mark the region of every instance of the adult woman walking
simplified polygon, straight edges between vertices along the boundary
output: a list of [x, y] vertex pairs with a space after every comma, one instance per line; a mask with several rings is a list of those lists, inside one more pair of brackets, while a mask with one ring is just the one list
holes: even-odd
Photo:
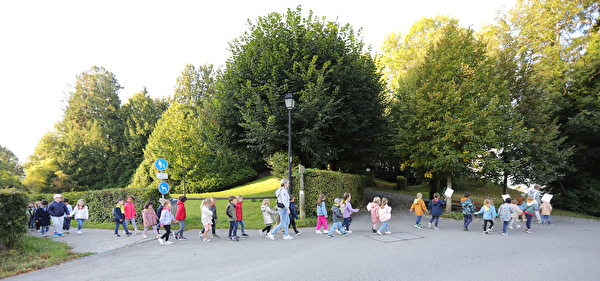
[[290, 225], [289, 216], [290, 212], [289, 207], [289, 192], [288, 194], [289, 180], [287, 179], [281, 179], [281, 187], [277, 189], [275, 193], [277, 198], [277, 206], [279, 215], [281, 220], [279, 225], [266, 234], [269, 239], [274, 240], [274, 235], [282, 226], [284, 229], [284, 235], [283, 239], [288, 240], [294, 239], [290, 235], [289, 237], [288, 231], [289, 223]]

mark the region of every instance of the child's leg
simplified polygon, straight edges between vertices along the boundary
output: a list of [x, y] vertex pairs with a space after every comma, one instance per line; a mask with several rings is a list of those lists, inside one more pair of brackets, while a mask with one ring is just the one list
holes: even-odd
[[504, 221], [503, 224], [503, 232], [506, 233], [509, 222], [510, 221]]
[[487, 230], [487, 228], [488, 220], [484, 220], [483, 223], [483, 231], [486, 232]]
[[120, 223], [123, 225], [123, 226], [126, 233], [127, 234], [129, 234], [129, 232], [126, 225], [124, 221]]
[[320, 230], [322, 225], [322, 218], [325, 216], [318, 216], [318, 217], [317, 223], [316, 230]]
[[290, 225], [292, 226], [295, 233], [298, 233], [298, 231], [296, 227], [295, 219], [290, 219]]
[[344, 218], [342, 223], [341, 226], [343, 228], [347, 228], [348, 222], [349, 222], [349, 218]]
[[185, 229], [185, 220], [180, 220], [179, 222], [179, 226], [180, 226], [178, 230], [175, 233], [175, 235], [178, 235], [179, 237], [183, 237], [183, 233]]
[[434, 220], [435, 216], [432, 216], [429, 222], [430, 223], [432, 223]]
[[79, 231], [81, 230], [83, 225], [84, 219], [77, 219], [78, 225], [78, 231]]
[[531, 228], [531, 226], [532, 214], [525, 214], [526, 218], [526, 227], [529, 231]]
[[[322, 216], [318, 217], [318, 223], [320, 223], [323, 227], [323, 232], [327, 231], [328, 230], [327, 219], [325, 216]], [[318, 231], [320, 228], [321, 227], [317, 227]]]
[[439, 216], [436, 216], [435, 219], [435, 227], [437, 227], [438, 226]]
[[146, 235], [149, 228], [150, 227], [144, 227], [143, 234], [144, 235]]
[[551, 225], [552, 224], [550, 220], [550, 215], [547, 215], [547, 219], [548, 225]]
[[341, 224], [338, 222], [334, 222], [334, 223], [328, 234], [331, 235], [332, 235], [335, 230], [335, 229], [340, 228], [341, 228]]
[[465, 215], [465, 227], [468, 227], [469, 225], [472, 221], [472, 215]]
[[228, 235], [228, 238], [231, 238], [232, 236], [234, 225], [235, 222], [231, 221], [229, 222], [230, 224]]
[[270, 231], [271, 228], [271, 224], [267, 225], [261, 230], [264, 234], [265, 233], [269, 231]]
[[494, 220], [492, 220], [494, 219], [490, 220], [490, 225], [489, 229], [492, 229], [494, 225]]
[[346, 230], [350, 231], [348, 230], [350, 230], [350, 226], [352, 222], [353, 218], [352, 220], [352, 217], [349, 217], [348, 220], [347, 227], [346, 225]]
[[168, 241], [169, 237], [171, 233], [171, 225], [165, 225], [163, 226], [165, 230], [165, 234], [164, 234], [160, 237], [166, 241]]
[[418, 225], [420, 225], [420, 222], [422, 218], [422, 216], [417, 216], [417, 219], [415, 224]]
[[245, 233], [245, 225], [243, 220], [239, 220], [238, 222], [238, 226], [241, 230], [242, 235], [246, 234]]
[[47, 226], [41, 226], [40, 229], [41, 227], [41, 231], [42, 235], [45, 235], [47, 230], [46, 227]]
[[234, 223], [233, 235], [236, 237], [237, 237], [238, 224], [236, 220]]
[[541, 222], [540, 212], [539, 211], [535, 211], [536, 219], [537, 217], [538, 222]]
[[157, 235], [160, 233], [158, 233], [158, 229], [156, 225], [152, 225], [152, 227], [156, 236]]
[[118, 233], [118, 229], [120, 225], [120, 222], [119, 221], [115, 221], [115, 230], [114, 234], [117, 235]]

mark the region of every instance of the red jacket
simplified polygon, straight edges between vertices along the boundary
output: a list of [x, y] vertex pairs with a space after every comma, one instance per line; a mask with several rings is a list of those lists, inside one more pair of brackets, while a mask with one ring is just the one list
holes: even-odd
[[242, 203], [244, 202], [238, 202], [237, 204], [236, 202], [236, 207], [235, 209], [237, 220], [243, 220], [242, 215]]
[[125, 219], [130, 219], [135, 218], [136, 214], [135, 207], [134, 203], [129, 203], [129, 202], [124, 204], [124, 211]]
[[181, 220], [185, 220], [186, 218], [186, 212], [184, 202], [180, 201], [178, 201], [177, 204], [177, 209], [175, 219], [176, 220], [180, 221]]

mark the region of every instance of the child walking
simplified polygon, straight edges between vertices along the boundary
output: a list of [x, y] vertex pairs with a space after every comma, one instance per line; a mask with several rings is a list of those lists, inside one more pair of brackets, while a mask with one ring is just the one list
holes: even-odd
[[33, 218], [34, 220], [35, 228], [38, 233], [42, 232], [41, 231], [39, 224], [35, 221], [36, 217], [36, 213], [39, 208], [40, 208], [42, 201], [36, 201], [34, 204]]
[[446, 201], [439, 200], [439, 195], [438, 193], [434, 193], [434, 199], [429, 202], [428, 209], [429, 209], [432, 216], [432, 217], [428, 224], [428, 228], [431, 228], [432, 223], [435, 218], [435, 223], [434, 230], [438, 230], [438, 221], [440, 216], [442, 215], [443, 211], [442, 207], [446, 205]]
[[342, 211], [341, 213], [340, 205], [343, 199], [337, 198], [334, 199], [334, 204], [332, 207], [332, 213], [333, 225], [328, 234], [328, 238], [333, 238], [332, 234], [333, 234], [334, 230], [338, 230], [343, 238], [346, 234], [340, 222], [343, 218]]
[[211, 198], [205, 198], [202, 203], [201, 208], [202, 218], [201, 216], [202, 223], [204, 227], [204, 232], [203, 241], [206, 242], [211, 242], [211, 240], [207, 238], [208, 232], [210, 231], [213, 214], [214, 213], [210, 210], [212, 202]]
[[416, 228], [421, 228], [421, 221], [422, 217], [427, 210], [427, 208], [423, 200], [422, 199], [422, 193], [417, 193], [417, 198], [415, 198], [412, 205], [411, 206], [410, 212], [415, 211], [415, 215], [417, 216], [417, 219], [414, 226]]
[[[327, 218], [328, 217], [325, 202], [326, 197], [323, 193], [319, 193], [319, 198], [317, 204], [317, 213], [318, 219], [316, 229], [316, 233], [319, 234], [325, 233], [326, 234], [328, 233]], [[323, 230], [321, 233], [321, 226], [323, 226]]]
[[168, 241], [168, 240], [171, 233], [171, 224], [173, 223], [177, 223], [170, 209], [171, 209], [171, 204], [170, 200], [166, 200], [162, 202], [163, 209], [161, 213], [160, 220], [160, 224], [165, 230], [165, 234], [162, 235], [158, 240], [160, 244], [169, 245], [173, 243], [174, 242]]
[[230, 225], [228, 237], [228, 240], [237, 242], [240, 240], [237, 236], [237, 230], [238, 224], [237, 226], [236, 206], [237, 200], [236, 202], [236, 197], [230, 195], [229, 199], [229, 203], [226, 208], [226, 214], [228, 218]]
[[500, 206], [498, 210], [498, 213], [501, 221], [503, 221], [503, 228], [502, 235], [508, 235], [507, 230], [511, 216], [512, 213], [516, 211], [514, 209], [511, 205], [512, 200], [509, 198], [505, 198], [505, 203]]
[[28, 229], [32, 230], [35, 229], [35, 225], [34, 214], [36, 210], [34, 207], [34, 205], [32, 202], [28, 202], [28, 212], [29, 218], [28, 225]]
[[150, 226], [151, 227], [152, 227], [156, 236], [156, 238], [160, 238], [160, 235], [158, 233], [157, 226], [157, 222], [159, 219], [153, 208], [153, 204], [151, 201], [147, 201], [144, 206], [144, 211], [143, 209], [142, 214], [144, 229], [142, 237], [147, 239], [147, 232]]
[[[219, 238], [219, 237], [216, 233], [216, 226], [217, 212], [215, 202], [216, 204], [216, 199], [215, 197], [211, 197], [210, 199], [211, 201], [211, 205], [210, 209], [212, 213], [211, 222], [212, 239], [213, 238]], [[201, 238], [205, 231], [205, 229], [204, 228], [200, 234]]]
[[384, 197], [381, 201], [381, 206], [378, 212], [379, 212], [379, 218], [382, 223], [382, 225], [378, 231], [377, 232], [378, 235], [382, 235], [382, 232], [385, 228], [385, 233], [387, 234], [391, 234], [388, 227], [388, 222], [391, 217], [391, 209], [392, 208], [387, 205], [388, 201], [388, 199]]
[[43, 237], [47, 237], [48, 236], [47, 232], [49, 231], [50, 219], [50, 215], [48, 211], [48, 203], [46, 200], [42, 200], [40, 206], [34, 213], [34, 218], [36, 223], [41, 229], [41, 233]]
[[51, 219], [54, 229], [54, 237], [63, 237], [63, 226], [65, 213], [67, 217], [70, 217], [70, 214], [64, 203], [62, 202], [63, 196], [59, 194], [55, 194], [53, 197], [54, 201], [50, 203], [47, 209]]
[[[483, 234], [489, 235], [491, 234], [490, 230], [493, 226], [494, 224], [493, 219], [497, 216], [495, 208], [491, 203], [491, 199], [485, 199], [484, 202], [484, 206], [477, 212], [472, 214], [476, 215], [484, 213], [483, 214], [483, 220], [484, 218], [483, 226], [483, 230], [484, 230]], [[487, 224], [488, 225], [489, 223], [490, 227], [488, 228]]]
[[180, 240], [184, 241], [187, 240], [184, 236], [183, 238], [183, 233], [185, 229], [185, 223], [186, 215], [185, 202], [187, 201], [187, 197], [185, 196], [180, 196], [178, 199], [177, 205], [177, 209], [175, 218], [179, 223], [180, 228], [174, 233], [174, 236], [175, 240]]
[[373, 202], [371, 202], [367, 205], [367, 209], [371, 214], [371, 220], [373, 224], [372, 230], [374, 234], [375, 233], [377, 232], [377, 225], [380, 221], [379, 212], [381, 200], [379, 197], [374, 197]]
[[263, 219], [265, 226], [266, 227], [261, 230], [259, 230], [259, 234], [261, 237], [263, 236], [270, 231], [274, 221], [273, 215], [277, 214], [277, 211], [272, 210], [270, 206], [270, 201], [268, 198], [264, 198], [261, 206], [261, 210], [263, 215]]
[[[63, 231], [65, 234], [69, 234], [71, 219], [72, 217], [65, 214], [64, 219], [63, 227]], [[72, 215], [73, 208], [72, 207], [69, 203], [69, 199], [65, 198], [63, 201], [67, 210], [68, 210], [68, 213]]]
[[470, 198], [470, 192], [466, 191], [461, 199], [461, 202], [462, 210], [464, 218], [463, 231], [468, 231], [468, 226], [472, 221], [472, 215], [475, 211], [475, 208]]
[[514, 229], [514, 227], [515, 225], [517, 229], [521, 227], [520, 226], [518, 223], [518, 217], [523, 213], [517, 204], [518, 200], [516, 199], [512, 199], [511, 201], [511, 205], [513, 209], [514, 212], [511, 213], [511, 220], [509, 224], [509, 229]]
[[128, 230], [125, 221], [124, 211], [123, 208], [124, 200], [120, 197], [117, 201], [117, 205], [115, 206], [113, 210], [115, 225], [115, 232], [114, 236], [116, 237], [120, 237], [119, 233], [118, 235], [118, 230], [120, 225], [123, 225], [124, 229], [126, 233], [126, 236], [130, 236], [131, 234]]
[[242, 233], [241, 237], [245, 238], [249, 237], [249, 235], [245, 233], [245, 225], [243, 219], [243, 212], [242, 208], [243, 198], [240, 194], [236, 198], [236, 207], [235, 212], [236, 210], [237, 223], [237, 227], [240, 228], [240, 229]]
[[290, 195], [289, 208], [290, 212], [289, 216], [290, 220], [290, 225], [292, 226], [296, 236], [300, 235], [302, 232], [297, 229], [295, 220], [298, 219], [298, 218], [295, 206], [293, 202], [294, 202], [294, 196], [292, 195]]
[[137, 215], [134, 203], [133, 204], [134, 198], [132, 195], [128, 195], [127, 198], [127, 202], [125, 203], [123, 208], [124, 212], [124, 218], [125, 216], [124, 225], [126, 229], [129, 223], [131, 223], [136, 234], [139, 234], [140, 232], [137, 227], [135, 219], [136, 215]]
[[542, 201], [541, 212], [542, 217], [542, 221], [541, 224], [544, 225], [544, 223], [547, 219], [548, 223], [548, 225], [551, 226], [552, 224], [550, 220], [550, 214], [552, 210], [552, 206], [551, 206], [550, 202], [544, 201]]
[[81, 231], [84, 221], [89, 219], [89, 212], [88, 208], [85, 204], [85, 200], [83, 199], [79, 199], [76, 205], [73, 210], [73, 216], [78, 223], [78, 229], [77, 234], [80, 235], [82, 234], [82, 231]]
[[346, 233], [351, 234], [352, 232], [349, 228], [352, 221], [352, 213], [355, 213], [359, 211], [359, 209], [353, 209], [351, 203], [350, 204], [351, 199], [351, 195], [348, 193], [344, 193], [343, 198], [342, 207], [343, 219], [342, 228], [345, 228], [346, 232]]
[[531, 223], [532, 217], [535, 213], [537, 211], [540, 209], [538, 204], [534, 201], [534, 197], [528, 195], [527, 199], [527, 203], [523, 204], [525, 206], [524, 207], [523, 211], [526, 217], [526, 233], [531, 234]]

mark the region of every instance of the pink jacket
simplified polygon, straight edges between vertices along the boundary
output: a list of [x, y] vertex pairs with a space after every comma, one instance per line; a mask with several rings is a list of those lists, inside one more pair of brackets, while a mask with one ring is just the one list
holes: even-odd
[[384, 222], [389, 220], [391, 217], [391, 207], [390, 207], [387, 205], [385, 205], [385, 206], [379, 209], [379, 213], [380, 221]]
[[124, 204], [124, 211], [125, 219], [130, 219], [135, 218], [136, 214], [135, 207], [134, 203], [130, 203], [128, 202]]
[[159, 218], [154, 210], [150, 210], [144, 209], [142, 212], [143, 221], [144, 227], [149, 227], [153, 225], [156, 225]]
[[379, 204], [372, 202], [367, 205], [367, 210], [369, 210], [371, 214], [371, 217], [372, 223], [378, 223], [380, 220], [379, 215], [379, 211], [380, 207]]

